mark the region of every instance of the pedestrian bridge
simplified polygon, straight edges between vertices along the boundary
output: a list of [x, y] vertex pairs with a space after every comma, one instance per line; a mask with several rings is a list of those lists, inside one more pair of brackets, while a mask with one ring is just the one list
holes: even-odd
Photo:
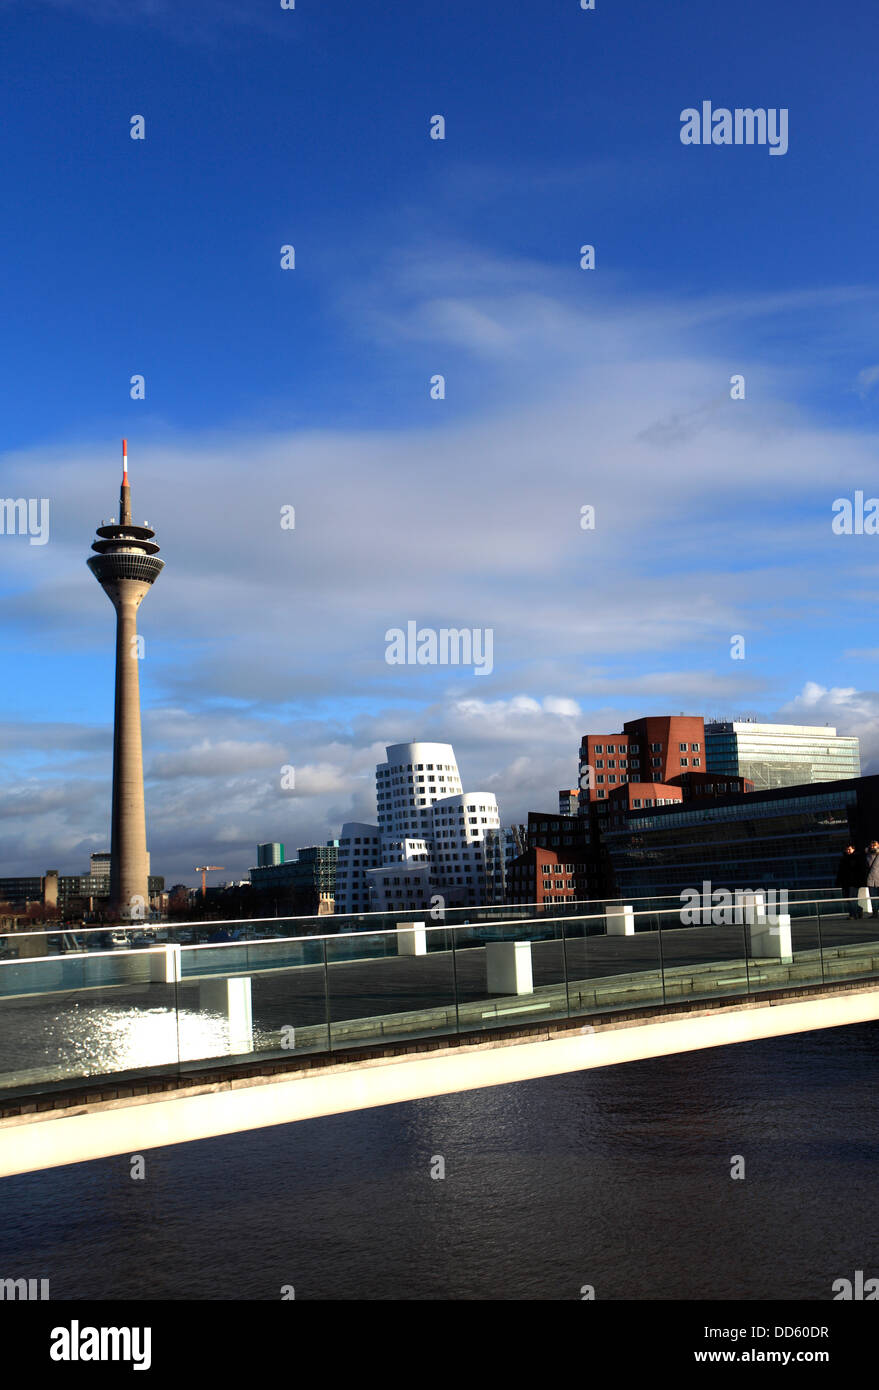
[[879, 924], [838, 898], [791, 902], [789, 914], [771, 917], [757, 894], [714, 922], [683, 926], [679, 908], [643, 912], [619, 903], [590, 914], [452, 926], [402, 922], [393, 930], [203, 944], [169, 942], [146, 949], [37, 955], [37, 933], [17, 959], [0, 961], [0, 1177], [308, 1118], [630, 1061], [879, 1018]]

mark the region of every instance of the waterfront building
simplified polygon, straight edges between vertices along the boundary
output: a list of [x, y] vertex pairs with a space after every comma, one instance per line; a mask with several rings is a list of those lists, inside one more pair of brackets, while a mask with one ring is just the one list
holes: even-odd
[[716, 796], [711, 801], [630, 810], [624, 826], [606, 828], [603, 837], [613, 871], [616, 892], [626, 901], [636, 897], [676, 895], [707, 880], [722, 888], [771, 887], [791, 889], [833, 888], [839, 859], [847, 842], [860, 849], [879, 834], [879, 775]]
[[602, 825], [605, 830], [627, 824], [631, 811], [684, 802], [684, 792], [682, 786], [657, 782], [630, 782], [611, 790], [608, 801], [608, 813]]
[[486, 833], [501, 830], [495, 796], [486, 792], [464, 792], [453, 749], [449, 744], [417, 742], [387, 746], [387, 761], [376, 768], [377, 825], [345, 823], [339, 840], [336, 913], [410, 910], [483, 903], [494, 884], [498, 849], [492, 841], [486, 850]]
[[565, 857], [564, 852], [533, 846], [515, 858], [509, 867], [508, 901], [511, 905], [554, 904], [577, 900], [586, 896], [582, 879], [582, 864]]
[[337, 862], [335, 903], [337, 913], [358, 914], [370, 911], [370, 887], [366, 876], [369, 869], [380, 866], [382, 856], [382, 838], [378, 825], [358, 822], [343, 823], [340, 836]]
[[123, 440], [123, 464], [119, 521], [98, 527], [92, 549], [97, 553], [86, 561], [116, 610], [116, 664], [110, 866], [110, 912], [125, 921], [141, 919], [146, 913], [149, 896], [149, 868], [146, 837], [139, 682], [141, 643], [137, 631], [137, 610], [163, 568], [152, 528], [132, 523], [126, 444]]
[[[556, 857], [545, 861], [546, 866], [559, 865], [559, 874], [540, 874], [538, 862], [527, 856], [516, 861], [513, 867], [519, 871], [514, 878], [514, 895], [508, 900], [519, 903], [528, 901], [539, 902], [567, 901], [570, 897], [581, 900], [602, 895], [606, 877], [596, 816], [568, 815], [529, 811], [527, 829], [528, 856], [535, 849], [545, 850]], [[530, 899], [521, 897], [519, 890], [525, 879], [532, 881], [536, 896]]]
[[626, 722], [620, 734], [588, 734], [583, 736], [580, 749], [580, 786], [579, 809], [586, 814], [591, 803], [607, 800], [613, 789], [630, 781], [665, 783], [685, 771], [706, 769], [704, 724], [702, 716], [650, 716]]
[[859, 739], [854, 736], [838, 735], [835, 727], [776, 724], [745, 721], [712, 721], [704, 727], [708, 772], [745, 777], [759, 790], [859, 777], [860, 773]]

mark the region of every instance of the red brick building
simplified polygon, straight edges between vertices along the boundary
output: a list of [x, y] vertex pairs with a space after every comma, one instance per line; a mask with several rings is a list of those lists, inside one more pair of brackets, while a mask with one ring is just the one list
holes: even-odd
[[608, 796], [608, 814], [604, 824], [604, 828], [616, 829], [625, 827], [630, 812], [684, 801], [685, 797], [682, 787], [656, 782], [630, 782], [624, 785], [611, 789]]
[[565, 852], [534, 846], [512, 860], [508, 868], [507, 901], [511, 904], [531, 904], [558, 903], [586, 898], [583, 863], [565, 856]]
[[683, 800], [687, 802], [738, 793], [749, 793], [755, 790], [755, 782], [742, 777], [695, 770], [690, 770], [680, 774], [672, 779], [671, 785], [680, 787], [683, 792]]
[[631, 782], [667, 783], [684, 772], [706, 770], [704, 722], [701, 716], [652, 716], [627, 722], [621, 734], [584, 734], [580, 750], [581, 803], [606, 801], [613, 790]]

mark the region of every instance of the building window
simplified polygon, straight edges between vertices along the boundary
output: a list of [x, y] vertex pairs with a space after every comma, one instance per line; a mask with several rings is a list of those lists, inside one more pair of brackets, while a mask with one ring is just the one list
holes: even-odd
[[594, 747], [595, 754], [602, 754], [604, 751], [604, 746], [596, 744]]
[[679, 752], [689, 752], [689, 747], [687, 743], [679, 743]]

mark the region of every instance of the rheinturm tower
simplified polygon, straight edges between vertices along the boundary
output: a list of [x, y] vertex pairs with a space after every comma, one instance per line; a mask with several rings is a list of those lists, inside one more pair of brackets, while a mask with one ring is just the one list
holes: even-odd
[[147, 915], [149, 870], [146, 839], [139, 684], [139, 660], [142, 645], [137, 633], [137, 612], [143, 599], [164, 566], [151, 528], [132, 523], [126, 443], [123, 439], [123, 466], [119, 521], [100, 526], [91, 548], [97, 553], [86, 561], [116, 609], [116, 662], [111, 841], [110, 909], [123, 920], [137, 920]]

